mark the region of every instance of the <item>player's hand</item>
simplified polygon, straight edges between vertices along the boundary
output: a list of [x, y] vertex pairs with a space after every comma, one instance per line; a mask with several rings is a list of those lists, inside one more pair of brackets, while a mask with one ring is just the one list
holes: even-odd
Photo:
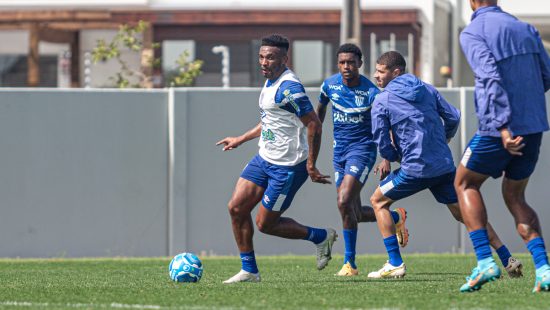
[[242, 143], [239, 137], [227, 137], [217, 142], [216, 145], [224, 145], [222, 150], [225, 151], [234, 149], [241, 145]]
[[505, 128], [500, 130], [501, 134], [501, 137], [504, 148], [511, 154], [516, 156], [520, 156], [523, 155], [523, 153], [519, 151], [525, 147], [525, 145], [523, 142], [523, 138], [522, 136], [512, 137], [512, 136], [509, 130]]
[[388, 174], [390, 173], [391, 169], [391, 164], [388, 160], [384, 159], [383, 159], [381, 163], [375, 168], [374, 173], [376, 176], [379, 172], [380, 174], [380, 180], [381, 180], [385, 179]]
[[331, 184], [330, 177], [331, 176], [321, 174], [319, 170], [315, 167], [308, 167], [307, 171], [312, 181], [316, 183], [327, 184]]

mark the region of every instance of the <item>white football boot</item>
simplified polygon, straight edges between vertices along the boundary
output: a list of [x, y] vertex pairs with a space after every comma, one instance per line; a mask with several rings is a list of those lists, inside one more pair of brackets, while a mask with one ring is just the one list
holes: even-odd
[[332, 247], [338, 236], [334, 229], [328, 228], [327, 231], [327, 236], [324, 241], [316, 245], [317, 267], [318, 270], [323, 270], [331, 259], [331, 253]]
[[404, 263], [398, 266], [394, 266], [392, 265], [387, 261], [381, 269], [377, 271], [370, 272], [367, 277], [370, 278], [374, 279], [389, 278], [401, 278], [405, 276], [406, 274], [406, 267]]
[[248, 272], [244, 270], [240, 270], [237, 274], [222, 283], [227, 284], [229, 284], [243, 282], [260, 282], [261, 280], [260, 273], [254, 273]]

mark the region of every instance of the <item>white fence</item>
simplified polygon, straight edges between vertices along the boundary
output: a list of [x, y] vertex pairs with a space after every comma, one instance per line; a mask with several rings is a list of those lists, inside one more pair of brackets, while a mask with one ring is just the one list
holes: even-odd
[[[214, 143], [227, 135], [237, 135], [257, 124], [259, 114], [257, 104], [259, 89], [192, 89], [142, 91], [89, 90], [0, 89], [0, 245], [0, 257], [164, 256], [183, 251], [218, 254], [237, 254], [226, 205], [242, 168], [257, 151], [256, 142], [252, 141], [230, 152], [222, 152]], [[444, 206], [437, 204], [428, 191], [396, 203], [409, 211], [410, 244], [403, 252], [454, 252], [464, 246], [466, 251], [471, 251], [470, 242]], [[311, 226], [329, 226], [341, 230], [334, 185], [321, 185], [307, 182], [297, 195], [287, 215]], [[483, 188], [490, 219], [502, 239], [512, 251], [522, 252], [526, 251], [515, 231], [513, 221], [500, 196], [499, 180], [490, 180]], [[538, 166], [528, 189], [528, 200], [538, 212], [543, 229], [548, 235], [550, 214], [548, 183], [543, 180], [550, 174], [550, 140], [545, 136]], [[452, 103], [465, 109], [464, 139], [458, 134], [451, 145], [456, 160], [476, 128], [472, 89], [443, 89], [442, 94]], [[261, 254], [313, 254], [313, 247], [307, 241], [291, 241], [255, 233], [256, 251]], [[358, 253], [384, 253], [382, 240], [374, 222], [359, 225]], [[332, 175], [332, 124], [327, 117], [319, 165], [321, 171]], [[362, 193], [363, 202], [367, 203], [377, 184], [376, 176], [371, 176]], [[311, 88], [308, 92], [313, 103], [317, 101], [317, 90]], [[335, 252], [343, 252], [343, 241], [335, 245]]]

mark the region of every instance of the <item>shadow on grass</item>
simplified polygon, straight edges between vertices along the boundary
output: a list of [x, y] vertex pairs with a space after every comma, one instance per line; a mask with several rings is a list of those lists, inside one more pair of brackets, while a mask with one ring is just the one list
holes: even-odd
[[419, 273], [414, 273], [414, 276], [425, 276], [423, 275], [430, 276], [438, 275], [447, 276], [458, 276], [465, 275], [466, 277], [466, 273], [452, 272], [421, 272]]

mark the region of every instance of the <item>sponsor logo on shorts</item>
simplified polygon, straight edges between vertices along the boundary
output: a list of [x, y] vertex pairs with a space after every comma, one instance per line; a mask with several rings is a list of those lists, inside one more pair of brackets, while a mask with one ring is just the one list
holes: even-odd
[[350, 169], [350, 171], [354, 173], [358, 173], [359, 172], [359, 168], [356, 166], [351, 166]]
[[267, 196], [269, 195], [264, 195], [264, 199], [263, 199], [265, 203], [269, 203], [270, 201], [269, 197]]

